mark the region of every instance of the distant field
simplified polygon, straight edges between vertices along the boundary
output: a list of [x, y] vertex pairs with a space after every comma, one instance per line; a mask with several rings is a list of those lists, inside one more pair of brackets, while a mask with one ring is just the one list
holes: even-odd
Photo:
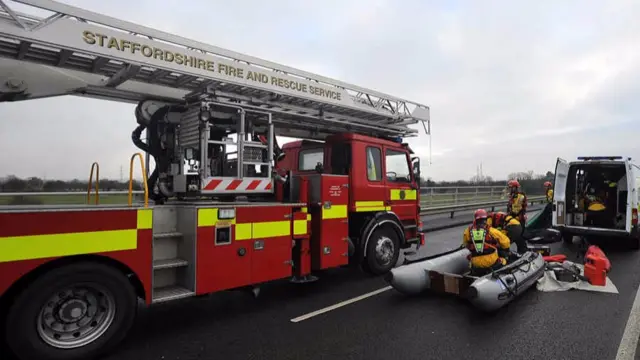
[[[64, 195], [44, 195], [22, 196], [0, 196], [0, 206], [40, 204], [45, 205], [76, 205], [87, 204], [86, 195], [78, 194], [66, 194]], [[431, 196], [423, 194], [421, 198], [422, 207], [430, 207], [469, 203], [497, 201], [504, 200], [499, 193], [493, 196], [480, 194], [477, 196], [474, 194], [458, 194], [457, 200], [455, 194], [444, 194], [431, 197]], [[122, 194], [112, 195], [101, 193], [99, 199], [101, 204], [109, 205], [110, 204], [127, 204], [128, 198], [127, 194]], [[134, 202], [144, 200], [141, 195], [134, 194]], [[95, 198], [92, 194], [91, 204], [95, 204]]]
[[[44, 195], [22, 196], [0, 196], [0, 205], [35, 205], [39, 204], [46, 205], [78, 205], [87, 203], [86, 195], [74, 194], [67, 194], [63, 195]], [[100, 204], [127, 204], [128, 200], [128, 195], [124, 194], [112, 195], [104, 195], [100, 194], [99, 201]], [[142, 200], [142, 196], [134, 195], [134, 201], [138, 200]], [[91, 204], [95, 204], [95, 198], [92, 194], [91, 200]]]

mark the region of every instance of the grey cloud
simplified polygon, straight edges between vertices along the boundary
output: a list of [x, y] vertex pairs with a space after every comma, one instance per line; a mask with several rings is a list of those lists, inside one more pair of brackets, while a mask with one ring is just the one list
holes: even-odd
[[[636, 141], [627, 131], [633, 124], [607, 129], [604, 123], [636, 118], [640, 52], [636, 45], [640, 39], [640, 3], [632, 1], [535, 1], [429, 2], [414, 0], [399, 2], [387, 0], [349, 1], [330, 0], [319, 2], [281, 1], [259, 2], [248, 0], [191, 2], [188, 7], [177, 1], [164, 1], [162, 8], [150, 0], [126, 2], [129, 12], [120, 15], [121, 1], [77, 1], [66, 2], [198, 40], [311, 71], [430, 105], [433, 119], [433, 166], [428, 167], [423, 160], [424, 172], [435, 179], [466, 178], [475, 174], [476, 165], [482, 161], [485, 173], [499, 178], [511, 172], [532, 169], [542, 172], [553, 168], [556, 156], [572, 157], [587, 152], [637, 152]], [[80, 99], [50, 99], [19, 104], [1, 104], [0, 109], [0, 140], [11, 149], [20, 148], [20, 152], [0, 154], [0, 164], [6, 172], [25, 176], [44, 171], [50, 176], [84, 177], [92, 160], [101, 160], [103, 176], [119, 176], [120, 165], [128, 166], [128, 158], [135, 150], [128, 138], [134, 124], [132, 106]], [[426, 137], [409, 141], [426, 160], [429, 146]], [[27, 135], [37, 145], [25, 146], [23, 134]]]

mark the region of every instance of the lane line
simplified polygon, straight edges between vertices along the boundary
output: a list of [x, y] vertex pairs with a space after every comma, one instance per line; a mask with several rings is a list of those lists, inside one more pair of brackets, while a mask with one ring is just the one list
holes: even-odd
[[289, 321], [296, 323], [316, 316], [339, 308], [353, 303], [384, 292], [392, 289], [391, 285], [383, 288], [349, 299], [333, 305], [314, 311], [292, 319]]
[[640, 287], [639, 285], [629, 316], [618, 350], [616, 357], [616, 360], [634, 360], [638, 343], [640, 336]]

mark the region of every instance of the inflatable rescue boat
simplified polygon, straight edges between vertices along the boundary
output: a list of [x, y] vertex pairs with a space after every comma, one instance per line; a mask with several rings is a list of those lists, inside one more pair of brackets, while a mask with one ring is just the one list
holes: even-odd
[[521, 255], [516, 255], [517, 259], [498, 270], [483, 276], [479, 277], [469, 275], [469, 261], [466, 257], [471, 254], [467, 248], [453, 250], [425, 260], [420, 260], [392, 269], [384, 278], [393, 288], [402, 293], [409, 295], [421, 293], [427, 290], [455, 294], [466, 299], [478, 309], [489, 312], [499, 309], [527, 290], [540, 278], [544, 275], [545, 263], [542, 255], [536, 252], [528, 251]]

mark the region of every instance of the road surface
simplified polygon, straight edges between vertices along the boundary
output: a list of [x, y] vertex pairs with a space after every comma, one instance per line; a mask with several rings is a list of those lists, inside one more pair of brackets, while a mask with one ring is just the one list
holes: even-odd
[[[306, 360], [339, 359], [493, 359], [585, 359], [612, 360], [616, 358], [640, 281], [640, 252], [624, 252], [618, 247], [604, 247], [613, 265], [610, 277], [619, 290], [619, 295], [577, 291], [546, 293], [531, 290], [493, 316], [481, 315], [463, 301], [452, 297], [427, 295], [408, 297], [395, 292], [379, 277], [372, 277], [353, 269], [335, 269], [321, 273], [319, 282], [297, 286], [282, 280], [265, 285], [257, 299], [245, 292], [229, 292], [158, 305], [148, 308], [141, 307], [135, 325], [127, 339], [104, 360], [140, 360], [245, 359], [268, 360], [302, 359]], [[458, 227], [428, 233], [427, 243], [416, 256], [425, 256], [445, 251], [460, 245], [462, 226]], [[622, 342], [626, 350], [637, 347], [637, 330], [632, 326]], [[566, 253], [572, 260], [578, 245], [553, 244], [554, 253]], [[460, 214], [461, 218], [472, 216], [469, 212]]]

